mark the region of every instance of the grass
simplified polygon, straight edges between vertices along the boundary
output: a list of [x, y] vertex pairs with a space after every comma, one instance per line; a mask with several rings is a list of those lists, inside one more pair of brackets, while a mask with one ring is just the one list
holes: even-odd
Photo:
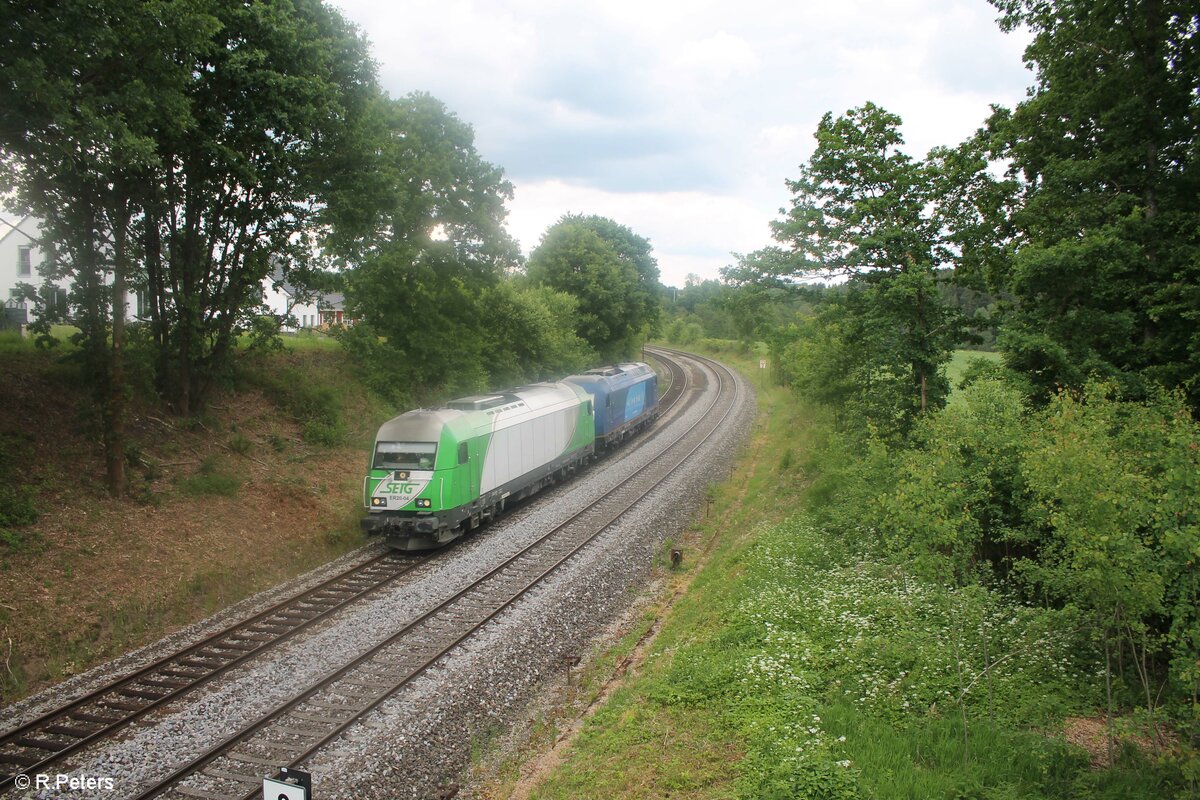
[[340, 350], [341, 346], [337, 338], [328, 334], [306, 328], [294, 333], [281, 333], [280, 337], [286, 349], [294, 351], [331, 350]]
[[973, 361], [981, 361], [995, 363], [1000, 363], [1002, 356], [997, 352], [968, 350], [954, 350], [950, 361], [946, 367], [946, 373], [952, 387], [956, 387]]
[[220, 465], [219, 460], [214, 457], [209, 457], [202, 462], [197, 474], [180, 480], [179, 487], [184, 494], [194, 497], [213, 496], [236, 497], [243, 482], [243, 477]]
[[[20, 353], [32, 353], [38, 350], [35, 337], [31, 334], [23, 337], [17, 330], [2, 330], [0, 334], [0, 355], [10, 355]], [[57, 342], [51, 352], [60, 355], [76, 348], [69, 339], [80, 330], [73, 326], [53, 325], [50, 334]]]
[[[874, 560], [813, 525], [805, 515], [811, 454], [822, 427], [816, 414], [776, 387], [762, 387], [752, 442], [733, 472], [739, 479], [714, 487], [712, 513], [687, 536], [689, 553], [711, 546], [707, 559], [685, 559], [687, 590], [671, 608], [638, 676], [626, 682], [584, 726], [561, 765], [532, 790], [532, 798], [746, 797], [751, 798], [1147, 798], [1168, 796], [1180, 787], [1167, 780], [1164, 770], [1134, 755], [1110, 769], [1093, 770], [1087, 754], [1056, 735], [1066, 715], [1095, 713], [1095, 663], [1073, 635], [1071, 621], [1047, 610], [1018, 607], [982, 589], [961, 592], [918, 580], [896, 565]], [[721, 357], [749, 374], [757, 373], [757, 353], [728, 349]], [[506, 787], [498, 786], [491, 796], [505, 796]]]

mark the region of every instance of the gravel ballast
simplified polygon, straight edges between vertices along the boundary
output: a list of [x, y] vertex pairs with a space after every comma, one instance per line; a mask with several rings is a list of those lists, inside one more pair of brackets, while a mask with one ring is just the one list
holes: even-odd
[[[433, 798], [470, 763], [473, 750], [520, 721], [515, 716], [550, 682], [564, 680], [564, 659], [589, 651], [596, 637], [626, 610], [647, 579], [664, 540], [680, 533], [703, 503], [709, 483], [728, 475], [732, 455], [749, 430], [755, 408], [750, 387], [738, 377], [739, 399], [722, 428], [660, 486], [533, 591], [423, 675], [390, 698], [304, 765], [313, 775], [316, 798]], [[34, 793], [8, 792], [10, 796], [128, 798], [187, 758], [210, 747], [390, 635], [398, 627], [467, 584], [589, 502], [610, 492], [618, 482], [663, 450], [673, 439], [661, 433], [632, 443], [578, 479], [541, 495], [532, 503], [438, 555], [412, 575], [138, 723], [119, 738], [78, 754], [59, 769], [65, 774], [113, 779], [112, 791], [83, 792], [48, 789]], [[367, 547], [323, 568], [245, 602], [213, 618], [18, 705], [12, 723], [153, 658], [316, 582], [357, 560], [364, 560], [378, 550]], [[705, 397], [680, 414], [679, 427], [689, 425], [709, 406]]]

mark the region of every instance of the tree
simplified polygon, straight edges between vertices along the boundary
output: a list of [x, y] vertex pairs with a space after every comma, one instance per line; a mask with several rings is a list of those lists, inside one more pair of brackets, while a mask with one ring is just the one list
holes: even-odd
[[563, 219], [569, 219], [592, 230], [613, 247], [621, 261], [632, 265], [636, 272], [636, 281], [629, 291], [628, 297], [637, 320], [637, 325], [649, 331], [654, 330], [660, 318], [661, 308], [658, 292], [660, 272], [649, 241], [629, 228], [610, 219], [596, 215], [566, 215]]
[[131, 276], [131, 224], [152, 191], [154, 171], [162, 165], [155, 137], [184, 126], [184, 90], [190, 67], [165, 55], [195, 49], [215, 30], [216, 20], [192, 5], [173, 2], [115, 2], [102, 5], [65, 0], [48, 8], [40, 3], [16, 2], [4, 6], [0, 72], [0, 114], [0, 161], [6, 185], [15, 190], [19, 202], [43, 217], [43, 249], [51, 254], [53, 276], [75, 278], [71, 301], [79, 332], [84, 373], [100, 413], [109, 489], [119, 495], [124, 489], [124, 365], [126, 288]]
[[493, 385], [514, 385], [531, 379], [550, 380], [581, 371], [594, 364], [596, 356], [575, 333], [575, 322], [578, 311], [577, 301], [571, 295], [542, 286], [534, 286], [518, 280], [506, 280], [484, 291], [479, 307], [482, 327], [488, 332], [481, 351]]
[[900, 118], [870, 103], [835, 119], [828, 112], [818, 126], [816, 150], [795, 181], [786, 182], [795, 197], [784, 219], [771, 224], [777, 240], [791, 247], [790, 272], [778, 271], [780, 258], [768, 261], [776, 269], [775, 280], [817, 274], [847, 277], [850, 286], [845, 301], [841, 354], [855, 363], [861, 378], [858, 391], [876, 394], [882, 385], [895, 387], [898, 430], [904, 431], [917, 413], [942, 405], [950, 387], [940, 369], [964, 334], [960, 316], [941, 301], [937, 289], [936, 266], [950, 255], [942, 245], [939, 228], [930, 208], [935, 173], [930, 163], [914, 161], [901, 152]]
[[580, 302], [576, 331], [605, 361], [631, 357], [639, 342], [658, 322], [660, 307], [657, 285], [658, 271], [649, 242], [626, 227], [606, 218], [591, 216], [566, 215], [549, 228], [530, 257], [528, 274], [531, 281], [573, 295]]
[[1011, 246], [993, 264], [995, 287], [1015, 294], [1003, 340], [1013, 365], [1031, 374], [1047, 398], [1058, 385], [1079, 386], [1093, 372], [1119, 381], [1126, 390], [1145, 397], [1151, 383], [1185, 387], [1194, 408], [1200, 405], [1200, 230], [1195, 223], [1200, 213], [1200, 94], [1200, 16], [1194, 4], [1180, 0], [1079, 2], [1075, 0], [993, 0], [1005, 29], [1027, 26], [1035, 35], [1025, 54], [1038, 76], [1029, 98], [1012, 110], [997, 109], [985, 131], [992, 157], [1010, 162], [1009, 177], [1017, 186]]
[[[495, 288], [518, 263], [519, 251], [504, 227], [505, 202], [513, 192], [501, 169], [483, 160], [474, 148], [474, 131], [432, 96], [420, 93], [384, 102], [380, 108], [387, 139], [382, 151], [382, 179], [377, 191], [380, 211], [373, 227], [358, 240], [340, 245], [362, 261], [345, 275], [349, 310], [385, 342], [367, 348], [383, 361], [391, 361], [393, 379], [429, 386], [450, 385], [458, 391], [482, 389], [489, 372], [484, 354], [490, 334], [483, 322], [481, 305], [485, 293]], [[362, 344], [362, 335], [347, 341]]]
[[73, 314], [79, 326], [86, 373], [101, 412], [110, 490], [119, 494], [123, 487], [124, 351], [127, 286], [136, 284], [148, 301], [152, 339], [158, 350], [158, 385], [184, 415], [197, 411], [213, 381], [226, 370], [235, 339], [261, 302], [260, 283], [274, 266], [309, 259], [317, 226], [337, 221], [327, 214], [338, 187], [354, 180], [341, 153], [362, 141], [356, 133], [375, 89], [373, 66], [356, 31], [318, 0], [232, 4], [217, 0], [90, 3], [64, 0], [52, 4], [20, 2], [5, 4], [0, 133], [6, 182], [16, 189], [21, 203], [46, 219], [44, 248], [55, 253], [57, 276], [74, 279]]
[[184, 92], [185, 124], [157, 135], [159, 164], [154, 196], [145, 203], [142, 228], [147, 290], [156, 342], [168, 356], [160, 364], [160, 384], [184, 415], [200, 407], [213, 381], [226, 370], [236, 338], [259, 310], [262, 280], [279, 267], [286, 273], [311, 259], [324, 227], [346, 219], [339, 206], [353, 187], [370, 181], [373, 163], [361, 155], [363, 132], [378, 93], [365, 42], [349, 23], [319, 0], [242, 4], [211, 1], [205, 5], [219, 24], [214, 34], [191, 52], [157, 54], [187, 63], [190, 78]]

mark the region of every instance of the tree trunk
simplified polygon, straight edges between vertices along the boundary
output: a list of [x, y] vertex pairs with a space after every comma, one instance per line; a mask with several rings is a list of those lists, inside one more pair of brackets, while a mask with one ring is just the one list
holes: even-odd
[[104, 436], [107, 473], [109, 491], [115, 497], [121, 497], [124, 493], [126, 483], [125, 468], [125, 396], [126, 392], [124, 355], [125, 339], [125, 320], [127, 296], [126, 276], [127, 270], [127, 238], [130, 213], [127, 205], [115, 215], [113, 232], [114, 238], [113, 292], [112, 311], [112, 342], [109, 366], [109, 393], [104, 414], [105, 424]]

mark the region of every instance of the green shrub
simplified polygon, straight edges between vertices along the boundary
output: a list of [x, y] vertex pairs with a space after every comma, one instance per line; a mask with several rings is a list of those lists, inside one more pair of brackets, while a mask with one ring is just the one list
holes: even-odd
[[34, 493], [30, 487], [19, 487], [0, 485], [0, 528], [28, 525], [36, 522], [40, 513]]
[[310, 419], [303, 425], [302, 437], [307, 443], [327, 447], [333, 447], [341, 444], [345, 436], [345, 429], [341, 422], [330, 423], [320, 419]]
[[341, 402], [333, 387], [313, 385], [299, 370], [289, 368], [270, 373], [256, 373], [251, 378], [283, 410], [294, 418], [301, 425], [304, 441], [321, 446], [335, 446], [341, 443], [345, 435], [345, 427], [341, 417]]

